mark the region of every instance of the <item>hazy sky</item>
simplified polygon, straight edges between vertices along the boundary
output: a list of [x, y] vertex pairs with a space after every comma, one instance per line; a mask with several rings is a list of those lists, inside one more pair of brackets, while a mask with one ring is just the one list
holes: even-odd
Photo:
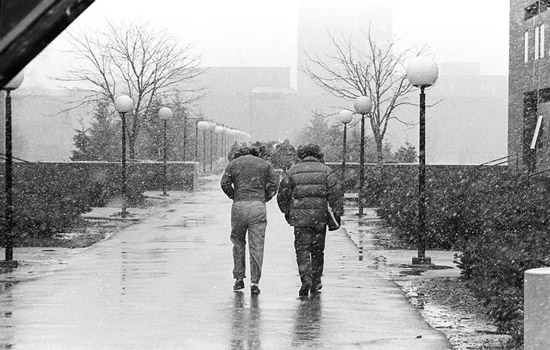
[[[148, 1], [142, 0], [97, 0], [71, 26], [96, 26], [104, 23], [104, 18], [114, 21], [129, 21], [140, 20], [168, 30], [179, 36], [184, 43], [191, 43], [198, 54], [202, 55], [204, 66], [295, 66], [296, 48], [297, 0], [201, 0], [185, 1], [163, 0]], [[394, 0], [394, 33], [403, 47], [429, 45], [438, 63], [462, 61], [481, 63], [482, 72], [486, 74], [507, 74], [508, 60], [508, 32], [509, 0], [463, 0], [458, 2], [449, 0]], [[43, 80], [39, 77], [45, 70], [55, 74], [60, 71], [59, 49], [63, 47], [63, 36], [48, 47], [44, 53], [30, 65], [27, 74], [33, 76], [36, 85]], [[346, 0], [335, 0], [344, 4]]]

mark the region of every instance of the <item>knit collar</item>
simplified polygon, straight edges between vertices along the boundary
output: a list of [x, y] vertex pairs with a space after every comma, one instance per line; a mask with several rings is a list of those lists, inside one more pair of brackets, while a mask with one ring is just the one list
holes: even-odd
[[320, 160], [315, 157], [311, 156], [307, 156], [301, 160], [303, 161], [301, 162], [320, 162]]

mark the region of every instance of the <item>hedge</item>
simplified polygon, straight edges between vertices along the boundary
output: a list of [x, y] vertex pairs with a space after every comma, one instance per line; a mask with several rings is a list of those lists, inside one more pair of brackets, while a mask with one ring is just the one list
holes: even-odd
[[[550, 207], [550, 187], [547, 179], [530, 179], [521, 174], [509, 173], [506, 167], [466, 167], [452, 171], [439, 167], [428, 167], [426, 177], [427, 214], [426, 219], [426, 247], [433, 249], [453, 249], [461, 252], [457, 257], [457, 262], [468, 285], [487, 306], [489, 314], [496, 323], [501, 332], [511, 334], [517, 342], [521, 342], [523, 327], [523, 275], [527, 269], [550, 266], [550, 240], [549, 229]], [[378, 203], [378, 213], [388, 224], [396, 228], [401, 239], [408, 243], [416, 243], [417, 205], [418, 201], [417, 174], [401, 171], [385, 177]]]
[[[121, 197], [121, 168], [119, 163], [85, 162], [69, 162], [65, 163], [15, 163], [13, 171], [13, 199], [14, 211], [12, 231], [16, 238], [15, 245], [25, 245], [29, 240], [39, 238], [49, 238], [57, 233], [69, 231], [80, 223], [82, 213], [89, 211], [94, 207], [106, 206], [112, 200]], [[163, 180], [162, 163], [129, 163], [127, 170], [127, 205], [140, 205], [143, 201], [143, 193], [147, 190], [161, 190]], [[168, 168], [167, 190], [193, 189], [196, 177], [196, 163], [173, 163]], [[0, 183], [0, 210], [5, 211], [4, 179], [2, 175]], [[2, 233], [6, 232], [5, 216], [1, 214]]]

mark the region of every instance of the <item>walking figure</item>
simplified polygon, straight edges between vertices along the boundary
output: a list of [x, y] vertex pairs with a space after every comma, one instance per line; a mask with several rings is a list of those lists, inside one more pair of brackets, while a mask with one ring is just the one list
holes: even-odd
[[251, 294], [259, 294], [260, 290], [258, 286], [261, 276], [264, 252], [265, 232], [267, 224], [265, 203], [272, 199], [277, 194], [278, 178], [272, 166], [264, 160], [258, 157], [257, 151], [252, 148], [244, 147], [239, 150], [236, 158], [231, 161], [226, 168], [221, 180], [221, 188], [228, 197], [233, 200], [231, 212], [231, 233], [230, 237], [233, 244], [233, 276], [235, 280], [234, 291], [244, 290], [244, 281], [246, 269], [246, 234], [248, 231], [248, 240], [250, 260]]
[[318, 293], [322, 287], [321, 277], [323, 273], [326, 230], [329, 216], [328, 209], [329, 205], [338, 223], [343, 212], [343, 192], [336, 173], [328, 166], [323, 163], [323, 154], [319, 146], [314, 144], [309, 144], [305, 146], [300, 146], [297, 151], [299, 162], [291, 167], [283, 176], [277, 198], [279, 209], [285, 214], [285, 218], [290, 225], [294, 227], [295, 239], [294, 243], [299, 274], [302, 284], [299, 292], [299, 296], [307, 296], [311, 293]]

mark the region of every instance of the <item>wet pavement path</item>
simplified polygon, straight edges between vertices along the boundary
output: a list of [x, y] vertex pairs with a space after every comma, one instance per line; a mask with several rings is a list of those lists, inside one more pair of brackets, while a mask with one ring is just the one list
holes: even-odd
[[125, 229], [111, 238], [67, 259], [67, 267], [50, 275], [17, 284], [0, 293], [0, 349], [370, 349], [450, 349], [448, 342], [441, 334], [428, 326], [413, 307], [408, 304], [398, 286], [369, 269], [364, 261], [359, 261], [357, 249], [343, 230], [328, 233], [322, 294], [301, 300], [296, 296], [300, 285], [294, 256], [292, 228], [288, 226], [279, 212], [275, 201], [268, 202], [268, 224], [263, 273], [260, 296], [251, 295], [248, 283], [243, 293], [232, 292], [232, 264], [229, 215], [231, 203], [219, 189], [218, 180], [212, 179], [186, 198], [171, 204], [155, 215]]

